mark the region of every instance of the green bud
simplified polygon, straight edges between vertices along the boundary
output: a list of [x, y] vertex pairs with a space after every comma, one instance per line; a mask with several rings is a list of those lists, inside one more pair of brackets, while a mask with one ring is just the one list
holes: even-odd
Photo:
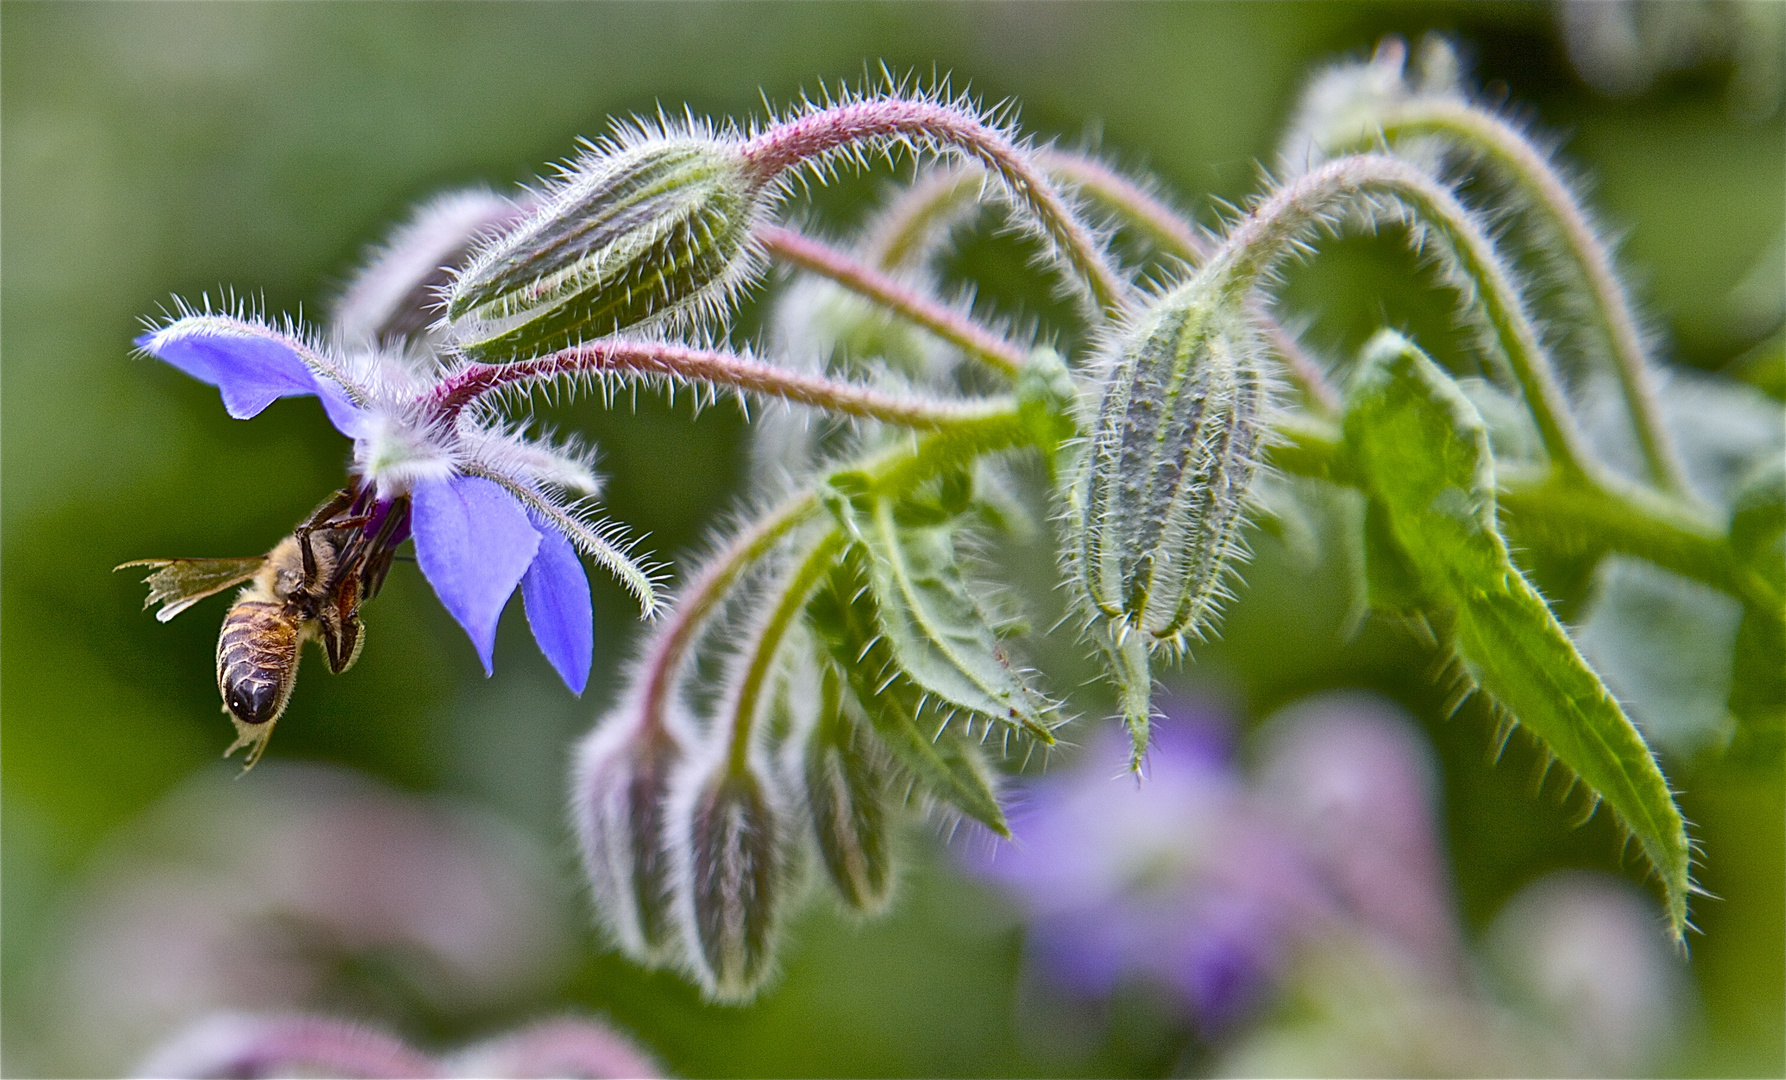
[[1228, 594], [1226, 578], [1243, 551], [1239, 536], [1260, 453], [1267, 394], [1258, 341], [1222, 281], [1200, 277], [1157, 300], [1118, 343], [1104, 373], [1099, 412], [1086, 443], [1071, 497], [1069, 540], [1076, 581], [1110, 660], [1139, 755], [1145, 749], [1150, 689], [1148, 651], [1182, 652], [1188, 638], [1201, 635]]
[[711, 996], [724, 1002], [748, 999], [770, 974], [777, 919], [776, 905], [782, 900], [784, 855], [780, 839], [780, 824], [765, 784], [753, 770], [734, 771], [721, 762], [709, 773], [699, 777], [686, 798], [679, 801], [676, 854], [688, 862], [678, 870], [677, 911], [681, 919], [693, 972]]
[[888, 775], [872, 741], [848, 715], [842, 678], [834, 667], [827, 664], [823, 678], [820, 714], [806, 745], [802, 771], [808, 807], [825, 870], [845, 901], [858, 911], [875, 912], [886, 906], [893, 880], [893, 862], [887, 802]]
[[1081, 462], [1073, 509], [1079, 582], [1095, 611], [1109, 621], [1118, 641], [1139, 632], [1151, 647], [1179, 648], [1211, 620], [1226, 595], [1224, 577], [1240, 551], [1239, 530], [1260, 453], [1266, 393], [1256, 340], [1240, 314], [1221, 302], [1222, 292], [1197, 280], [1160, 299], [1120, 344], [1103, 383], [1101, 408]]
[[748, 274], [751, 258], [750, 236], [761, 204], [760, 186], [748, 176], [735, 154], [722, 143], [692, 138], [650, 140], [635, 146], [586, 154], [543, 198], [540, 206], [524, 222], [482, 247], [448, 290], [445, 326], [449, 339], [471, 358], [496, 362], [540, 355], [651, 322], [694, 317], [724, 306], [733, 288]]

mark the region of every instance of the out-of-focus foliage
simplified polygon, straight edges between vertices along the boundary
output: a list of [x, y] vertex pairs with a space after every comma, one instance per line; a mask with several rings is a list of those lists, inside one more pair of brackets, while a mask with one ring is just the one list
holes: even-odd
[[[5, 1072], [43, 1075], [93, 1068], [58, 1048], [53, 1028], [59, 941], [101, 843], [217, 754], [227, 733], [211, 679], [215, 622], [200, 612], [163, 627], [141, 613], [135, 580], [106, 570], [131, 557], [263, 552], [341, 479], [341, 446], [309, 400], [280, 403], [249, 428], [224, 418], [209, 390], [128, 353], [139, 315], [169, 297], [251, 286], [268, 311], [319, 310], [371, 240], [412, 203], [447, 187], [521, 180], [614, 116], [686, 101], [697, 111], [736, 116], [874, 66], [953, 73], [989, 99], [1017, 98], [1030, 130], [1101, 143], [1158, 172], [1189, 205], [1248, 194], [1310, 67], [1368, 48], [1382, 33], [1445, 30], [1476, 51], [1477, 76], [1528, 107], [1592, 177], [1602, 219], [1630, 231], [1622, 251], [1673, 360], [1780, 392], [1781, 116], [1727, 93], [1728, 63], [1709, 52], [1630, 98], [1601, 97], [1571, 69], [1555, 13], [1537, 5], [446, 5], [12, 4], [0, 11], [4, 367], [0, 371], [3, 723]], [[959, 876], [920, 832], [890, 915], [864, 925], [824, 904], [809, 905], [782, 952], [785, 977], [747, 1009], [710, 1008], [674, 976], [641, 974], [588, 939], [564, 950], [568, 974], [526, 1004], [605, 1011], [683, 1074], [1163, 1073], [1215, 1067], [1183, 1017], [1144, 997], [1117, 997], [1089, 1052], [1061, 1060], [1018, 1023], [1023, 928], [996, 894]], [[1356, 509], [1335, 496], [1330, 513], [1254, 531], [1255, 558], [1218, 641], [1179, 676], [1250, 721], [1326, 687], [1370, 686], [1407, 706], [1438, 749], [1448, 845], [1465, 933], [1505, 953], [1558, 919], [1522, 891], [1556, 868], [1618, 870], [1615, 826], [1544, 782], [1541, 755], [1517, 737], [1492, 769], [1494, 721], [1476, 701], [1446, 719], [1447, 692], [1416, 637], [1381, 619], [1350, 628], [1342, 565], [1310, 558]], [[310, 671], [283, 725], [274, 756], [335, 762], [507, 816], [575, 873], [561, 813], [567, 747], [611, 698], [636, 608], [619, 589], [597, 585], [597, 669], [581, 702], [567, 694], [510, 610], [490, 681], [411, 567], [399, 565], [371, 611], [363, 660], [338, 679]], [[1782, 778], [1778, 751], [1719, 753], [1721, 688], [1702, 679], [1639, 687], [1663, 638], [1595, 634], [1605, 612], [1641, 608], [1700, 634], [1743, 631], [1688, 591], [1592, 563], [1544, 567], [1540, 583], [1587, 632], [1618, 693], [1689, 702], [1710, 720], [1677, 736], [1652, 731], [1706, 856], [1690, 962], [1700, 1010], [1668, 1071], [1778, 1074], [1782, 1061]], [[554, 416], [604, 447], [608, 506], [665, 557], [686, 551], [741, 479], [741, 421], [729, 405], [700, 415], [646, 396], [632, 412], [585, 398]], [[1444, 362], [1463, 347], [1449, 309], [1393, 239], [1340, 241], [1290, 279], [1283, 308], [1324, 313], [1303, 338], [1324, 355], [1349, 356], [1382, 324], [1402, 327]], [[1008, 310], [1046, 311], [1055, 302], [1009, 247], [993, 239], [962, 251], [952, 268]], [[459, 1046], [523, 1017], [440, 1013], [400, 988], [385, 1000], [391, 1024], [428, 1047]], [[857, 223], [871, 179], [821, 191], [815, 223], [838, 233]], [[1065, 636], [1046, 664], [1064, 687], [1090, 669]], [[1008, 560], [1046, 580], [1055, 567], [1045, 537]], [[1745, 478], [1712, 479], [1723, 502]], [[1764, 685], [1741, 705], [1766, 709]]]

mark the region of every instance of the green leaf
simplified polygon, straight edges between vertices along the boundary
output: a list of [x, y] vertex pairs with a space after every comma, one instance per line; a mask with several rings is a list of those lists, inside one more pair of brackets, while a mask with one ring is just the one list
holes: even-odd
[[1423, 589], [1419, 573], [1403, 551], [1391, 525], [1390, 511], [1378, 499], [1369, 499], [1365, 504], [1362, 523], [1365, 584], [1367, 602], [1372, 609], [1389, 613], [1400, 614], [1418, 611], [1430, 602]]
[[902, 525], [893, 502], [883, 498], [835, 504], [847, 517], [846, 525], [864, 547], [881, 631], [898, 666], [915, 683], [948, 706], [1017, 728], [1046, 743], [1054, 743], [1040, 700], [1008, 665], [990, 622], [967, 591], [958, 569], [951, 528]]
[[1638, 841], [1664, 884], [1672, 926], [1678, 937], [1685, 927], [1689, 874], [1689, 847], [1684, 823], [1655, 760], [1642, 737], [1513, 561], [1497, 528], [1493, 462], [1484, 425], [1471, 404], [1442, 370], [1401, 336], [1382, 332], [1369, 345], [1349, 393], [1344, 425], [1346, 445], [1358, 474], [1383, 512], [1386, 528], [1433, 601], [1453, 608], [1458, 654], [1480, 687], [1537, 736], [1609, 806]]
[[936, 699], [903, 673], [881, 628], [875, 594], [869, 583], [868, 558], [860, 545], [853, 545], [807, 604], [807, 617], [814, 636], [845, 675], [846, 682], [875, 733], [902, 767], [911, 773], [926, 790], [1007, 838], [1010, 833], [992, 783], [991, 771], [976, 747], [949, 728], [949, 715]]

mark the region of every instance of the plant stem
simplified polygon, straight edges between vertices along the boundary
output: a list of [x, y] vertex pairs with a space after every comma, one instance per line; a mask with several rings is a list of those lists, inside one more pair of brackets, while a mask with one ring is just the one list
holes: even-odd
[[739, 152], [760, 183], [768, 183], [794, 168], [864, 144], [920, 143], [953, 150], [980, 162], [1001, 180], [1013, 198], [1026, 209], [1104, 315], [1120, 316], [1128, 310], [1131, 288], [1111, 264], [1097, 238], [1073, 212], [1027, 150], [965, 110], [926, 100], [889, 97], [852, 102], [816, 109], [773, 126], [743, 144]]
[[831, 529], [811, 548], [780, 591], [780, 598], [752, 644], [749, 665], [739, 689], [737, 701], [731, 710], [731, 727], [727, 767], [733, 775], [743, 775], [749, 768], [750, 737], [759, 708], [761, 695], [788, 627], [804, 606], [808, 597], [847, 541], [839, 529]]
[[[1606, 549], [1636, 556], [1730, 594], [1762, 611], [1786, 611], [1777, 590], [1760, 576], [1744, 570], [1732, 556], [1722, 530], [1687, 503], [1634, 486], [1612, 491], [1578, 477], [1503, 468], [1497, 470], [1497, 505], [1518, 529], [1527, 545], [1565, 552]], [[1328, 424], [1294, 420], [1279, 422], [1276, 439], [1269, 445], [1268, 463], [1286, 473], [1356, 486], [1339, 431]]]
[[907, 427], [933, 430], [976, 421], [1009, 410], [1008, 400], [950, 401], [889, 394], [876, 389], [795, 372], [744, 356], [663, 342], [606, 339], [566, 349], [538, 359], [501, 364], [469, 364], [441, 381], [428, 395], [425, 403], [449, 420], [473, 401], [498, 390], [576, 376], [641, 375], [686, 379], [772, 396], [831, 411]]
[[[1666, 490], [1684, 496], [1690, 493], [1681, 466], [1660, 416], [1640, 327], [1614, 271], [1609, 251], [1551, 162], [1515, 127], [1494, 114], [1458, 99], [1418, 100], [1396, 106], [1379, 119], [1381, 137], [1391, 142], [1419, 136], [1440, 136], [1495, 164], [1524, 192], [1534, 209], [1545, 218], [1578, 268], [1592, 302], [1593, 316], [1616, 368], [1629, 414], [1651, 478]], [[1343, 150], [1366, 149], [1362, 141]]]
[[821, 275], [911, 321], [1010, 376], [1022, 368], [1026, 356], [1018, 346], [999, 337], [960, 314], [934, 302], [876, 270], [827, 245], [781, 226], [767, 225], [757, 229], [757, 238], [768, 254]]
[[[788, 533], [818, 513], [822, 505], [818, 494], [810, 489], [779, 504], [737, 536], [706, 564], [672, 604], [664, 626], [654, 636], [641, 665], [645, 687], [642, 709], [644, 730], [655, 732], [665, 729], [664, 711], [674, 679], [701, 626], [742, 572], [765, 556]], [[856, 467], [876, 488], [901, 492], [952, 464], [979, 454], [1023, 445], [1031, 431], [1015, 408], [950, 430], [933, 433], [875, 455]]]
[[1386, 215], [1371, 197], [1387, 197], [1413, 219], [1412, 227], [1432, 230], [1454, 258], [1453, 284], [1480, 304], [1490, 334], [1510, 365], [1554, 467], [1566, 475], [1598, 479], [1596, 466], [1586, 452], [1523, 300], [1480, 224], [1449, 189], [1402, 160], [1384, 155], [1357, 155], [1334, 160], [1280, 188], [1239, 222], [1212, 256], [1203, 273], [1214, 274], [1237, 299], [1244, 298], [1314, 231], [1339, 219], [1342, 210], [1359, 210], [1379, 221]]
[[640, 667], [646, 678], [641, 710], [643, 730], [654, 733], [666, 731], [665, 710], [674, 679], [703, 622], [743, 571], [767, 554], [784, 535], [818, 513], [822, 505], [816, 494], [809, 491], [787, 499], [736, 537], [705, 565], [674, 602], [664, 625], [653, 637]]
[[[1209, 254], [1209, 244], [1185, 222], [1181, 215], [1142, 186], [1096, 159], [1051, 148], [1039, 156], [1045, 169], [1063, 181], [1078, 188], [1095, 203], [1143, 233], [1158, 249], [1193, 266], [1203, 265]], [[1261, 302], [1253, 300], [1248, 309], [1299, 392], [1313, 409], [1332, 415], [1340, 411], [1340, 396], [1316, 361], [1305, 352], [1293, 336], [1281, 326]]]

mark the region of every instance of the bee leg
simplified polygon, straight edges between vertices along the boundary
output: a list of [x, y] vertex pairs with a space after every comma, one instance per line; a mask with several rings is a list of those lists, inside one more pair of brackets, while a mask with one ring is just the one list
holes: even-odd
[[325, 502], [307, 519], [294, 529], [294, 535], [299, 545], [305, 581], [313, 581], [318, 573], [316, 560], [311, 538], [312, 532], [333, 527], [330, 522], [345, 510], [350, 508], [354, 499], [353, 491], [342, 489]]

